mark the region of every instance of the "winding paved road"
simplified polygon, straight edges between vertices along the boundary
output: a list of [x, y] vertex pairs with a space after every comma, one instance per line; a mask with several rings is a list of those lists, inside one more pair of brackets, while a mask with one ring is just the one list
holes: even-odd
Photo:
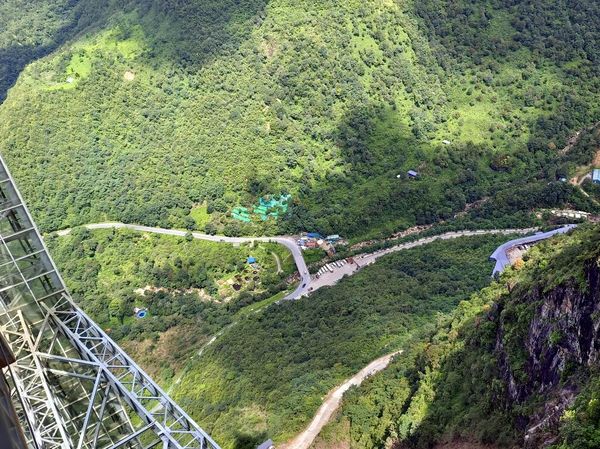
[[526, 228], [522, 229], [501, 229], [465, 231], [458, 231], [450, 232], [423, 238], [370, 253], [364, 253], [353, 257], [354, 264], [345, 264], [341, 267], [336, 267], [335, 264], [329, 264], [332, 271], [326, 273], [318, 278], [313, 278], [309, 286], [312, 292], [324, 286], [330, 286], [335, 284], [345, 276], [349, 276], [354, 274], [361, 269], [368, 265], [375, 263], [377, 259], [385, 255], [395, 252], [409, 249], [428, 244], [438, 240], [446, 240], [469, 236], [475, 236], [497, 234], [497, 235], [528, 234], [535, 232], [537, 228]]
[[[527, 228], [523, 229], [501, 229], [449, 232], [412, 241], [370, 253], [365, 253], [354, 257], [355, 262], [353, 266], [347, 265], [337, 268], [326, 278], [312, 279], [310, 275], [301, 251], [294, 238], [286, 236], [270, 237], [228, 237], [192, 232], [193, 238], [209, 241], [236, 244], [251, 242], [274, 242], [285, 246], [292, 253], [297, 269], [301, 276], [301, 281], [295, 290], [282, 299], [289, 300], [297, 299], [323, 286], [336, 284], [344, 275], [351, 275], [360, 269], [375, 262], [378, 258], [391, 253], [424, 245], [437, 240], [446, 240], [468, 236], [491, 235], [530, 234], [536, 232], [537, 228]], [[308, 427], [291, 441], [284, 445], [282, 449], [308, 449], [321, 430], [329, 421], [341, 402], [343, 395], [350, 387], [361, 384], [364, 379], [386, 368], [394, 356], [403, 351], [397, 351], [372, 362], [355, 375], [329, 393]], [[159, 228], [113, 222], [87, 224], [83, 227], [91, 230], [100, 229], [123, 228], [143, 232], [185, 237], [189, 231]], [[563, 229], [531, 238], [527, 240], [540, 240], [552, 234], [569, 230], [572, 226], [568, 226]], [[208, 342], [200, 351], [200, 355], [205, 347], [213, 343], [225, 328]], [[512, 241], [499, 247], [494, 253], [496, 257]], [[57, 235], [68, 235], [72, 229], [57, 231]]]
[[[259, 237], [230, 237], [193, 232], [191, 234], [194, 238], [202, 240], [235, 244], [254, 242], [272, 242], [280, 244], [288, 248], [292, 255], [301, 278], [300, 282], [295, 290], [284, 297], [283, 300], [293, 300], [298, 299], [326, 285], [334, 285], [345, 275], [351, 275], [360, 269], [375, 262], [381, 256], [395, 252], [425, 245], [437, 240], [444, 240], [470, 236], [497, 234], [503, 235], [518, 234], [527, 234], [535, 232], [537, 228], [526, 228], [522, 229], [503, 229], [455, 231], [428, 237], [369, 253], [365, 253], [354, 257], [355, 263], [352, 267], [346, 265], [340, 269], [335, 268], [332, 273], [317, 279], [310, 276], [301, 250], [292, 236]], [[188, 231], [113, 222], [106, 222], [83, 225], [90, 230], [115, 228], [175, 236], [186, 237]], [[66, 235], [70, 233], [71, 229], [57, 231], [57, 235]]]
[[530, 236], [509, 241], [499, 246], [493, 253], [490, 258], [496, 261], [496, 264], [493, 273], [495, 275], [502, 272], [506, 267], [511, 265], [510, 258], [508, 253], [511, 248], [521, 245], [529, 245], [534, 244], [542, 240], [545, 240], [556, 235], [568, 233], [576, 227], [576, 224], [571, 224], [544, 233], [540, 232]]
[[[310, 275], [301, 251], [296, 242], [292, 237], [283, 236], [273, 237], [231, 237], [212, 235], [195, 232], [191, 232], [192, 236], [196, 239], [208, 241], [236, 244], [254, 242], [274, 242], [282, 245], [289, 249], [293, 256], [298, 271], [301, 277], [301, 281], [295, 290], [283, 298], [286, 300], [298, 299], [307, 293], [311, 279]], [[152, 227], [114, 222], [105, 222], [85, 225], [84, 227], [91, 230], [100, 229], [128, 229], [143, 232], [185, 237], [189, 231]], [[57, 231], [57, 235], [66, 235], [70, 233], [72, 229], [64, 229], [66, 230]]]

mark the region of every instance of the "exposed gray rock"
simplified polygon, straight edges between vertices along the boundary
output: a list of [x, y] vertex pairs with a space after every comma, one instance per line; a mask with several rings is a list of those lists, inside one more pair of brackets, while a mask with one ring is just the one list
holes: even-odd
[[505, 329], [508, 325], [514, 328], [515, 324], [505, 322], [502, 302], [494, 312], [495, 318], [498, 322], [495, 350], [497, 354], [500, 371], [507, 387], [507, 405], [520, 404], [535, 396], [546, 398], [544, 407], [533, 416], [524, 418], [520, 423], [525, 433], [524, 447], [529, 448], [549, 447], [555, 441], [560, 419], [565, 409], [572, 404], [577, 392], [571, 377], [574, 373], [572, 368], [576, 366], [590, 366], [599, 364], [600, 350], [600, 269], [597, 262], [587, 265], [585, 272], [587, 288], [583, 289], [574, 283], [559, 286], [546, 292], [543, 285], [530, 292], [526, 300], [534, 310], [533, 316], [523, 340], [523, 344], [527, 358], [525, 366], [526, 376], [511, 365], [511, 360], [506, 350]]

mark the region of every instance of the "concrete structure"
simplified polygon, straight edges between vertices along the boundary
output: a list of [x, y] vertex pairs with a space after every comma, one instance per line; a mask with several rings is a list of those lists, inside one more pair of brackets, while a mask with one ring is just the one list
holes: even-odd
[[[16, 360], [1, 370], [15, 408], [29, 449], [148, 449], [152, 448], [175, 449], [219, 449], [218, 445], [95, 323], [74, 303], [69, 293], [3, 160], [0, 157], [0, 332]], [[5, 440], [1, 437], [0, 446], [4, 449]]]
[[503, 271], [508, 266], [510, 266], [510, 262], [508, 253], [511, 248], [521, 245], [530, 245], [549, 238], [555, 235], [567, 233], [576, 227], [576, 225], [568, 225], [548, 232], [538, 233], [531, 236], [521, 238], [509, 241], [498, 247], [489, 258], [496, 262], [492, 275], [495, 276]]

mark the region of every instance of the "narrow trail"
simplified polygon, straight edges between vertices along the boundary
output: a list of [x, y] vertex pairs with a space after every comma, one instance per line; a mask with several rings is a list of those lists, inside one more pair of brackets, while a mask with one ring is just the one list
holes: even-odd
[[339, 386], [330, 391], [323, 403], [306, 429], [296, 436], [293, 440], [278, 447], [281, 449], [308, 449], [316, 437], [322, 429], [329, 421], [340, 405], [345, 392], [353, 386], [358, 386], [368, 377], [386, 368], [395, 356], [403, 352], [401, 351], [396, 351], [373, 361], [352, 377]]
[[278, 255], [275, 252], [271, 252], [271, 253], [275, 260], [277, 268], [277, 274], [282, 273], [283, 271], [280, 259]]

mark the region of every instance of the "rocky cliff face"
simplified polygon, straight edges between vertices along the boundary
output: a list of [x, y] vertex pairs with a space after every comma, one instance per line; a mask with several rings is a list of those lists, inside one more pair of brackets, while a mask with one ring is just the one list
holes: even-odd
[[500, 302], [493, 315], [498, 324], [495, 348], [501, 373], [507, 388], [507, 406], [536, 403], [536, 399], [545, 398], [544, 405], [538, 408], [532, 416], [524, 416], [516, 422], [525, 435], [524, 447], [547, 447], [555, 442], [560, 419], [566, 407], [571, 405], [578, 391], [577, 380], [585, 370], [599, 364], [600, 354], [600, 258], [587, 262], [585, 269], [586, 286], [582, 287], [571, 281], [545, 292], [544, 285], [537, 286], [525, 296], [517, 295], [521, 313], [526, 309], [530, 315], [528, 324], [519, 328], [519, 321], [514, 320], [515, 314], [510, 311], [515, 308], [510, 299]]
[[[543, 243], [528, 252], [523, 264], [505, 272], [497, 283], [493, 283], [459, 305], [447, 321], [441, 323], [433, 335], [411, 347], [385, 371], [353, 393], [351, 399], [345, 404], [332, 440], [341, 435], [356, 448], [430, 449], [455, 448], [600, 449], [600, 226], [581, 225], [574, 232]], [[371, 431], [370, 439], [363, 438], [365, 428]], [[373, 417], [364, 417], [369, 411]], [[387, 420], [387, 427], [380, 425]]]

